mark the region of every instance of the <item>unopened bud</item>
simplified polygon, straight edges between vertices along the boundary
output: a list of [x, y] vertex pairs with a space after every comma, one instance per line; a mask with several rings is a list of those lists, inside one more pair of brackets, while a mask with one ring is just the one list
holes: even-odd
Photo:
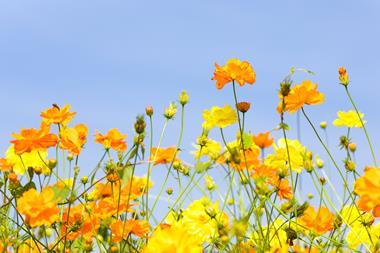
[[169, 195], [171, 195], [173, 192], [173, 188], [169, 187], [166, 189], [166, 193]]
[[183, 90], [179, 96], [179, 100], [180, 104], [184, 106], [185, 105], [187, 104], [189, 100], [189, 96], [185, 90]]
[[152, 106], [147, 106], [145, 109], [146, 115], [150, 117], [152, 116], [154, 111]]
[[320, 126], [322, 129], [326, 129], [327, 127], [327, 122], [326, 121], [322, 121], [321, 123], [320, 121]]
[[356, 144], [354, 143], [350, 143], [348, 146], [348, 147], [351, 152], [355, 152], [357, 148]]
[[82, 184], [86, 184], [88, 181], [88, 177], [87, 176], [83, 176], [81, 179]]
[[51, 170], [55, 168], [57, 164], [57, 163], [56, 159], [52, 158], [51, 157], [48, 161], [48, 166]]

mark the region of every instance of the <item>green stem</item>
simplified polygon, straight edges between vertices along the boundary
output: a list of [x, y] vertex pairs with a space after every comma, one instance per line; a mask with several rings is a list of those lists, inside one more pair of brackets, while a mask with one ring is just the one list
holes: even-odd
[[367, 130], [362, 119], [360, 115], [360, 113], [349, 91], [347, 86], [345, 84], [345, 90], [348, 96], [350, 101], [354, 108], [359, 118], [363, 129], [369, 146], [370, 148], [371, 153], [374, 164], [377, 168], [377, 163], [375, 154], [373, 146]]

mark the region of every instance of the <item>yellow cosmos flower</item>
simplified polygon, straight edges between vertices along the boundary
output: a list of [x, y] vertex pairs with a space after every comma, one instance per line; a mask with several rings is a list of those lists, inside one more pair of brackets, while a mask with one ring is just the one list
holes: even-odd
[[222, 149], [222, 147], [220, 143], [214, 140], [209, 138], [205, 138], [202, 148], [201, 147], [199, 144], [193, 146], [198, 149], [190, 153], [194, 154], [195, 159], [199, 159], [200, 157], [205, 156], [209, 157], [209, 158], [214, 160], [218, 158]]
[[373, 248], [375, 245], [380, 235], [380, 224], [377, 224], [373, 226], [365, 225], [358, 223], [356, 223], [356, 224], [352, 226], [349, 232], [347, 233], [346, 240], [349, 246], [350, 247], [354, 249], [362, 245]]
[[202, 115], [204, 120], [203, 127], [203, 128], [207, 129], [211, 129], [215, 127], [222, 128], [224, 128], [237, 122], [238, 120], [237, 114], [235, 110], [230, 106], [226, 104], [223, 108], [215, 106], [212, 107], [211, 110], [204, 110]]
[[36, 168], [42, 168], [42, 173], [46, 174], [50, 173], [50, 169], [45, 165], [47, 156], [48, 154], [47, 152], [42, 150], [38, 151], [34, 150], [28, 153], [27, 152], [20, 155], [16, 155], [13, 144], [7, 149], [6, 154], [6, 158], [9, 163], [13, 165], [13, 171], [17, 174], [22, 176], [29, 167]]
[[[286, 173], [289, 168], [288, 162], [289, 160], [288, 153], [286, 145], [286, 142], [284, 138], [279, 139], [277, 145], [273, 145], [274, 149], [274, 154], [269, 154], [265, 160], [265, 165]], [[288, 148], [289, 152], [291, 169], [297, 173], [301, 173], [303, 166], [304, 168], [304, 163], [307, 158], [306, 156], [307, 150], [298, 140], [287, 139]]]
[[188, 232], [187, 228], [179, 225], [175, 225], [171, 226], [163, 226], [159, 227], [154, 231], [153, 236], [149, 239], [148, 243], [144, 249], [143, 249], [142, 253], [200, 253], [204, 251], [201, 245], [201, 242], [198, 237], [193, 235]]
[[350, 128], [356, 127], [357, 128], [362, 128], [361, 118], [363, 122], [364, 125], [366, 122], [367, 121], [363, 120], [364, 114], [360, 112], [359, 111], [360, 119], [359, 117], [355, 110], [351, 110], [346, 112], [342, 111], [339, 111], [337, 114], [338, 118], [334, 120], [333, 125], [338, 127], [342, 126]]
[[213, 238], [219, 237], [219, 227], [228, 227], [228, 216], [220, 211], [218, 202], [213, 203], [211, 200], [206, 197], [200, 199], [193, 202], [181, 213], [180, 217], [176, 217], [176, 214], [172, 213], [169, 216], [166, 221], [167, 222], [172, 225], [179, 224], [187, 229], [190, 234], [197, 237], [201, 242], [211, 242]]

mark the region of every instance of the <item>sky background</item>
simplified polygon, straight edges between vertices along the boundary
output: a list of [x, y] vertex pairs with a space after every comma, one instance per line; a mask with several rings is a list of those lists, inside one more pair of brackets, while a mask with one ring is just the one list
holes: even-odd
[[[376, 0], [348, 1], [227, 1], [221, 0], [163, 1], [0, 1], [0, 112], [2, 117], [0, 125], [0, 150], [6, 152], [12, 132], [18, 132], [21, 128], [38, 127], [40, 120], [39, 113], [53, 103], [61, 105], [68, 103], [77, 114], [74, 123], [87, 123], [92, 135], [96, 130], [105, 131], [114, 126], [129, 135], [128, 142], [132, 142], [134, 120], [136, 115], [144, 112], [145, 106], [151, 105], [155, 108], [154, 124], [157, 128], [154, 137], [156, 143], [163, 123], [162, 111], [184, 88], [190, 95], [190, 102], [187, 108], [183, 150], [184, 156], [192, 149], [191, 144], [201, 132], [201, 111], [214, 105], [222, 106], [234, 102], [229, 84], [219, 92], [211, 79], [216, 61], [221, 64], [234, 57], [251, 62], [257, 74], [256, 85], [238, 88], [239, 99], [252, 102], [246, 125], [253, 133], [274, 128], [280, 120], [275, 110], [278, 101], [277, 94], [279, 83], [292, 66], [307, 68], [315, 72], [315, 77], [302, 74], [296, 76], [296, 82], [309, 77], [319, 84], [319, 89], [327, 95], [325, 104], [306, 108], [315, 124], [323, 120], [332, 123], [337, 111], [352, 109], [337, 79], [337, 68], [342, 65], [347, 67], [351, 80], [350, 88], [359, 107], [364, 113], [378, 156], [380, 140], [378, 109], [380, 104], [378, 87], [380, 60], [380, 2]], [[102, 154], [100, 146], [93, 143], [91, 136], [81, 159], [83, 172], [91, 170]], [[371, 160], [362, 131], [354, 130], [353, 137], [358, 144], [357, 157], [361, 159], [360, 168]], [[302, 119], [302, 142], [312, 150], [326, 157], [305, 121]], [[179, 118], [170, 122], [163, 146], [175, 145], [179, 129]], [[337, 159], [344, 153], [337, 148], [339, 134], [345, 134], [345, 129], [333, 129], [329, 127], [330, 146], [335, 149]], [[295, 115], [287, 118], [292, 128], [291, 137], [295, 137]]]

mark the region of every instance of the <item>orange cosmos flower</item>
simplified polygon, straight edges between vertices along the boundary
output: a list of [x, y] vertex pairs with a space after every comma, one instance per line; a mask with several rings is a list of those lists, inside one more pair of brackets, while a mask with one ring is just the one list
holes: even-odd
[[36, 227], [44, 225], [49, 226], [55, 222], [59, 219], [59, 209], [57, 206], [57, 201], [54, 195], [53, 189], [49, 187], [43, 189], [41, 193], [34, 189], [33, 188], [23, 193], [23, 194], [18, 200], [17, 211], [26, 216], [25, 222], [32, 227]]
[[290, 185], [288, 180], [286, 179], [279, 179], [278, 183], [276, 187], [277, 187], [277, 193], [280, 198], [281, 199], [285, 199], [289, 200], [293, 198], [293, 194], [292, 189]]
[[104, 220], [113, 216], [119, 214], [119, 215], [126, 212], [134, 212], [132, 211], [134, 210], [130, 208], [135, 204], [132, 204], [128, 203], [134, 199], [135, 198], [131, 195], [122, 193], [119, 200], [119, 195], [115, 198], [109, 197], [99, 200], [93, 210], [93, 213], [102, 220]]
[[118, 220], [114, 221], [111, 226], [112, 240], [114, 242], [119, 242], [127, 238], [131, 234], [133, 234], [139, 237], [146, 237], [149, 232], [149, 223], [145, 220], [138, 220], [130, 219], [132, 220], [127, 220], [123, 222], [124, 221]]
[[258, 135], [253, 135], [253, 137], [252, 137], [255, 144], [259, 147], [263, 149], [263, 148], [267, 148], [271, 146], [273, 143], [274, 139], [272, 138], [270, 138], [270, 131], [263, 133], [256, 134]]
[[109, 149], [112, 148], [116, 151], [124, 152], [127, 148], [126, 142], [124, 139], [128, 136], [125, 134], [121, 134], [117, 129], [113, 128], [108, 131], [106, 135], [102, 135], [101, 133], [96, 133], [95, 136], [95, 142], [99, 143], [103, 145], [105, 149]]
[[263, 164], [259, 164], [261, 165], [255, 166], [255, 167], [252, 171], [251, 175], [250, 175], [253, 179], [263, 181], [266, 183], [273, 185], [275, 185], [278, 181], [279, 179], [277, 174], [277, 170], [268, 166], [267, 166]]
[[70, 208], [70, 213], [68, 207], [64, 212], [62, 218], [62, 224], [61, 231], [62, 235], [66, 235], [67, 240], [71, 241], [81, 236], [86, 240], [91, 239], [96, 233], [99, 227], [99, 222], [96, 216], [92, 214], [92, 204], [86, 205], [80, 204]]
[[67, 150], [71, 153], [75, 155], [79, 155], [81, 151], [81, 150], [86, 142], [88, 131], [87, 127], [83, 124], [79, 124], [72, 128], [66, 128], [62, 130], [61, 129], [60, 136], [61, 138], [60, 143], [60, 147], [63, 149]]
[[259, 157], [260, 153], [260, 149], [253, 147], [255, 148], [249, 148], [244, 150], [244, 154], [242, 150], [239, 150], [240, 154], [239, 163], [235, 161], [231, 161], [230, 166], [235, 169], [239, 171], [241, 171], [245, 169], [251, 171], [256, 165], [257, 167], [260, 163]]
[[[318, 85], [309, 80], [306, 80], [297, 85], [292, 88], [289, 93], [284, 99], [285, 104], [285, 108], [282, 107], [282, 101], [279, 102], [278, 111], [281, 112], [282, 108], [284, 112], [288, 111], [289, 113], [293, 113], [297, 111], [302, 108], [305, 104], [308, 105], [312, 105], [319, 104], [323, 103], [324, 99], [324, 94], [317, 90]], [[282, 100], [282, 95], [280, 95], [281, 100]]]
[[154, 165], [161, 164], [165, 164], [175, 162], [173, 161], [179, 160], [176, 156], [177, 152], [177, 148], [174, 146], [166, 148], [159, 148], [153, 147], [151, 150], [151, 154], [150, 161], [154, 161]]
[[13, 165], [10, 161], [5, 158], [0, 158], [0, 171], [12, 171], [13, 167]]
[[322, 206], [319, 210], [315, 210], [313, 207], [309, 206], [298, 220], [299, 224], [307, 228], [312, 232], [318, 235], [321, 235], [327, 232], [332, 230], [334, 226], [333, 227], [335, 217], [327, 208]]
[[365, 167], [364, 175], [357, 179], [354, 186], [354, 192], [360, 197], [358, 203], [358, 207], [362, 210], [367, 212], [372, 210], [374, 217], [380, 217], [380, 179], [379, 181], [380, 175], [380, 169], [373, 167]]
[[70, 105], [66, 105], [62, 108], [55, 104], [50, 108], [46, 109], [45, 111], [41, 112], [40, 116], [43, 118], [43, 123], [44, 121], [47, 125], [54, 124], [60, 124], [65, 126], [67, 125], [69, 121], [71, 121], [73, 117], [76, 113], [74, 112], [70, 112]]
[[213, 78], [211, 79], [216, 81], [216, 85], [217, 89], [221, 89], [228, 83], [234, 81], [238, 82], [241, 87], [246, 83], [253, 84], [255, 81], [256, 75], [250, 63], [246, 61], [241, 61], [238, 59], [231, 59], [227, 61], [226, 65], [222, 66], [215, 64], [216, 69], [215, 69]]
[[58, 139], [56, 135], [50, 133], [50, 127], [43, 123], [42, 122], [40, 129], [36, 129], [32, 128], [28, 129], [22, 129], [19, 134], [13, 133], [12, 136], [16, 139], [9, 141], [14, 144], [14, 149], [16, 154], [20, 155], [26, 152], [30, 152], [34, 150], [44, 150], [49, 147], [56, 146]]

